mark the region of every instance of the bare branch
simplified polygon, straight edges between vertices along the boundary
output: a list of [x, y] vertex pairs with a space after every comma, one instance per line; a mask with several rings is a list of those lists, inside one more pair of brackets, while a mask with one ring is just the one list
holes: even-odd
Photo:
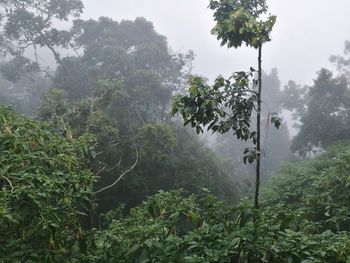
[[39, 65], [39, 61], [38, 57], [37, 48], [36, 44], [33, 44], [34, 52], [34, 56], [37, 64]]
[[119, 168], [121, 164], [123, 156], [122, 154], [118, 162], [112, 167], [107, 170], [107, 172], [109, 172], [113, 170], [117, 167]]
[[134, 146], [136, 154], [136, 158], [134, 163], [129, 169], [125, 171], [111, 184], [93, 193], [93, 195], [96, 195], [100, 193], [113, 187], [119, 183], [127, 174], [133, 171], [136, 166], [138, 162], [139, 157], [138, 150], [136, 144], [134, 144]]
[[46, 46], [48, 47], [54, 56], [54, 57], [56, 61], [56, 62], [60, 63], [61, 61], [60, 55], [59, 54], [51, 45], [47, 44]]
[[145, 124], [145, 122], [141, 115], [139, 115], [141, 114], [137, 111], [136, 106], [134, 112], [139, 120], [140, 120], [142, 124]]
[[73, 50], [79, 59], [80, 57], [81, 59], [81, 55], [79, 53], [77, 48], [72, 44], [70, 46]]
[[12, 182], [6, 177], [2, 175], [1, 178], [2, 178], [7, 181], [11, 188], [11, 191], [15, 190], [14, 189]]

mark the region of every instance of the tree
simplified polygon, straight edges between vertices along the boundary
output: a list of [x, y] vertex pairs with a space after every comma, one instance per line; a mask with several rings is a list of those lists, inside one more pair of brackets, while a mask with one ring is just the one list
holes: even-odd
[[57, 131], [63, 134], [69, 133], [73, 138], [77, 138], [86, 132], [93, 133], [97, 140], [96, 157], [90, 167], [97, 174], [99, 179], [94, 188], [98, 204], [96, 214], [104, 213], [124, 202], [128, 210], [159, 190], [168, 190], [181, 187], [190, 192], [197, 192], [202, 188], [209, 188], [214, 194], [231, 201], [237, 201], [236, 189], [232, 179], [228, 175], [227, 170], [216, 156], [186, 129], [178, 127], [171, 119], [170, 108], [171, 94], [179, 92], [188, 70], [193, 54], [174, 54], [169, 48], [165, 37], [155, 31], [152, 23], [143, 18], [138, 18], [133, 21], [125, 21], [118, 22], [108, 18], [101, 18], [97, 20], [76, 20], [73, 28], [75, 45], [79, 47], [81, 55], [63, 58], [57, 69], [53, 85], [62, 91], [54, 90], [45, 99], [40, 110], [40, 118], [55, 124]]
[[[93, 96], [99, 81], [106, 81], [115, 87], [114, 94], [109, 94], [111, 99], [109, 105], [111, 115], [119, 114], [118, 118], [125, 124], [144, 123], [154, 121], [164, 122], [167, 117], [166, 113], [169, 109], [169, 102], [171, 98], [171, 94], [177, 90], [184, 78], [185, 63], [193, 58], [182, 54], [173, 54], [169, 48], [165, 37], [155, 31], [152, 23], [143, 18], [137, 18], [133, 21], [124, 20], [119, 22], [103, 17], [96, 20], [75, 20], [71, 33], [74, 37], [74, 44], [82, 53], [80, 57], [70, 57], [64, 58], [58, 67], [54, 80], [54, 87], [66, 90], [68, 99], [75, 100]], [[101, 89], [100, 95], [105, 92]]]
[[301, 87], [291, 80], [283, 90], [283, 107], [293, 112], [293, 118], [297, 121], [295, 126], [300, 130], [294, 138], [291, 147], [292, 151], [304, 157], [318, 151], [322, 150], [331, 145], [350, 139], [350, 127], [349, 123], [350, 113], [350, 92], [349, 85], [350, 81], [349, 66], [349, 58], [350, 45], [348, 41], [345, 44], [344, 56], [331, 56], [330, 61], [334, 63], [337, 68], [337, 72], [322, 68], [318, 73], [313, 85]]
[[344, 52], [343, 50], [344, 55], [342, 56], [337, 55], [333, 55], [330, 57], [330, 61], [336, 66], [339, 73], [339, 74], [344, 75], [347, 77], [349, 77], [350, 71], [349, 73], [350, 59], [349, 57], [350, 53], [350, 41], [346, 40], [344, 44]]
[[[79, 17], [83, 9], [83, 3], [79, 0], [2, 0], [0, 3], [0, 55], [1, 59], [0, 66], [1, 77], [5, 79], [0, 88], [0, 93], [5, 93], [8, 100], [5, 103], [16, 107], [16, 109], [28, 115], [33, 115], [43, 96], [51, 84], [52, 73], [48, 66], [53, 60], [60, 64], [61, 61], [60, 50], [65, 49], [73, 49], [70, 31], [59, 29], [58, 22], [70, 20]], [[47, 64], [43, 65], [44, 60], [42, 58], [46, 53], [46, 51], [51, 52], [54, 59], [46, 55], [45, 61]]]
[[306, 108], [304, 114], [300, 115], [300, 131], [293, 140], [292, 147], [292, 151], [304, 155], [316, 148], [323, 148], [340, 141], [350, 139], [350, 127], [349, 123], [350, 113], [350, 89], [349, 91], [347, 80], [342, 77], [333, 77], [333, 74], [328, 70], [322, 69], [318, 74], [313, 86], [309, 88], [308, 92]]
[[[208, 129], [214, 132], [225, 133], [232, 129], [237, 138], [243, 140], [247, 140], [251, 139], [255, 146], [254, 149], [245, 149], [244, 162], [256, 162], [255, 198], [254, 202], [257, 209], [259, 206], [259, 197], [261, 157], [261, 119], [262, 85], [262, 45], [266, 42], [270, 41], [270, 34], [275, 23], [277, 17], [269, 15], [264, 22], [260, 16], [267, 14], [267, 6], [265, 0], [223, 0], [217, 1], [211, 0], [209, 6], [210, 9], [214, 10], [214, 17], [216, 24], [212, 31], [217, 37], [221, 41], [221, 45], [237, 48], [245, 44], [258, 50], [258, 81], [254, 79], [255, 68], [251, 68], [249, 72], [238, 72], [233, 74], [230, 78], [226, 80], [222, 77], [217, 78], [213, 87], [204, 84], [203, 80], [197, 77], [193, 78], [190, 82], [190, 97], [180, 96], [174, 104], [174, 114], [180, 112], [185, 120], [185, 124], [191, 123], [196, 129], [198, 133], [203, 131], [202, 126], [209, 125]], [[252, 111], [256, 109], [256, 131], [251, 132], [250, 128], [251, 122]], [[273, 115], [270, 120], [278, 127], [280, 124], [280, 120], [277, 116]], [[224, 108], [228, 108], [231, 112], [226, 112]]]
[[[69, 31], [65, 30], [60, 30], [55, 27], [55, 21], [66, 21], [70, 19], [79, 17], [83, 9], [83, 3], [79, 0], [28, 0], [24, 1], [12, 0], [5, 0], [0, 2], [1, 12], [1, 21], [0, 48], [2, 56], [7, 56], [10, 60], [4, 69], [7, 73], [5, 77], [12, 81], [17, 81], [24, 73], [38, 71], [40, 66], [38, 52], [40, 48], [46, 48], [50, 50], [55, 58], [56, 62], [60, 62], [61, 58], [58, 49], [61, 48], [71, 48], [71, 35]], [[10, 71], [6, 70], [9, 66], [13, 69]], [[33, 55], [27, 57], [28, 53]]]
[[[281, 163], [285, 161], [290, 157], [290, 153], [289, 149], [290, 145], [290, 139], [288, 129], [286, 125], [284, 125], [277, 131], [269, 125], [271, 114], [271, 112], [281, 113], [283, 104], [283, 93], [281, 89], [281, 84], [278, 75], [277, 69], [272, 69], [270, 73], [263, 72], [264, 93], [262, 95], [262, 99], [263, 103], [262, 108], [262, 147], [261, 181], [267, 181], [270, 176], [280, 167]], [[254, 167], [244, 165], [241, 160], [241, 153], [248, 147], [253, 147], [252, 142], [248, 141], [247, 142], [234, 139], [231, 134], [226, 133], [215, 136], [215, 141], [211, 144], [217, 154], [226, 158], [232, 165], [233, 176], [241, 183], [242, 192], [251, 193], [254, 183]], [[256, 123], [253, 119], [252, 126], [256, 125]]]

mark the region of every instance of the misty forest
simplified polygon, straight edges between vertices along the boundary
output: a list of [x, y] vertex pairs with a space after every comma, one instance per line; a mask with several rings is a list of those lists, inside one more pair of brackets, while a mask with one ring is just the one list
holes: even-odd
[[[252, 64], [227, 69], [215, 78], [194, 71], [197, 53], [189, 46], [183, 52], [173, 49], [164, 34], [159, 33], [153, 23], [141, 14], [132, 20], [126, 17], [119, 20], [105, 16], [91, 18], [84, 16], [87, 9], [83, 0], [0, 0], [0, 263], [38, 262], [203, 263], [287, 263], [350, 262], [350, 45], [344, 32], [343, 52], [324, 50], [331, 66], [319, 65], [307, 85], [296, 80], [282, 81], [277, 68], [264, 68], [264, 61], [268, 59], [265, 47], [274, 41], [272, 35], [279, 20], [278, 14], [274, 15], [265, 0], [207, 0], [206, 4], [213, 27], [203, 28], [220, 48], [239, 56], [243, 50], [250, 50]], [[294, 53], [293, 49], [285, 42], [286, 53]], [[186, 32], [195, 38], [197, 32]]]

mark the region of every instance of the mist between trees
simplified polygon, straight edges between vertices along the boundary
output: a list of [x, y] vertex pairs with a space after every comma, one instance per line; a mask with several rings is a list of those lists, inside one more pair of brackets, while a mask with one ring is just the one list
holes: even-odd
[[[86, 20], [81, 19], [84, 7], [80, 0], [1, 0], [0, 46], [2, 55], [0, 69], [0, 262], [292, 262], [350, 262], [349, 210], [350, 134], [350, 42], [345, 42], [344, 55], [331, 55], [330, 60], [335, 66], [334, 70], [320, 68], [311, 87], [291, 81], [281, 84], [277, 68], [264, 72], [264, 44], [271, 41], [271, 33], [278, 20], [269, 10], [264, 0], [212, 0], [207, 3], [214, 12], [215, 27], [211, 30], [221, 43], [239, 54], [242, 44], [256, 50], [256, 64], [248, 68], [232, 69], [232, 74], [210, 81], [204, 76], [192, 75], [196, 51], [176, 52], [168, 45], [166, 37], [156, 32], [152, 22], [142, 17], [131, 20], [116, 21], [108, 17]], [[293, 124], [297, 133], [293, 137], [289, 129]]]

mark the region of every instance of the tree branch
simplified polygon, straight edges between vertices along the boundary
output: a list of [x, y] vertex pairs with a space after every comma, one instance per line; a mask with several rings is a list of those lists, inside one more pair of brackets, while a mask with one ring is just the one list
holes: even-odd
[[126, 175], [132, 171], [133, 171], [136, 166], [138, 162], [139, 156], [138, 150], [136, 144], [134, 144], [136, 154], [136, 158], [134, 163], [129, 169], [125, 171], [111, 184], [93, 193], [93, 195], [96, 195], [100, 193], [113, 187], [118, 184], [118, 182], [122, 180]]
[[6, 177], [2, 175], [1, 178], [2, 178], [7, 181], [11, 188], [11, 191], [15, 190], [14, 189], [12, 182]]

